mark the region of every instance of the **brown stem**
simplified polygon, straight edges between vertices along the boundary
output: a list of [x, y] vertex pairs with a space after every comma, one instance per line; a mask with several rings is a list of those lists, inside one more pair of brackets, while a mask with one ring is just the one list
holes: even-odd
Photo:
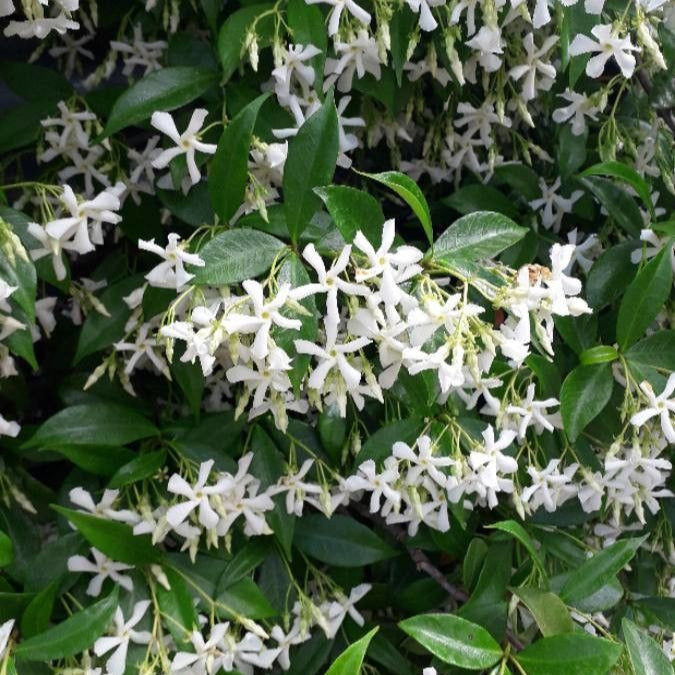
[[[418, 570], [426, 574], [445, 590], [449, 596], [458, 602], [464, 603], [468, 601], [469, 595], [461, 588], [450, 583], [444, 573], [434, 565], [425, 552], [417, 548], [407, 547], [406, 542], [408, 535], [405, 529], [396, 525], [389, 524], [378, 514], [371, 513], [365, 505], [357, 502], [351, 502], [350, 507], [362, 517], [377, 525], [391, 534], [397, 543], [401, 544], [411, 559], [415, 564]], [[508, 629], [505, 634], [509, 642], [517, 649], [522, 649], [524, 644]]]

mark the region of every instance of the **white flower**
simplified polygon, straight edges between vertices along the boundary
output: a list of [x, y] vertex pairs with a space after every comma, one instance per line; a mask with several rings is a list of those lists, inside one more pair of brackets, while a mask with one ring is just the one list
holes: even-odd
[[501, 67], [502, 60], [499, 55], [503, 53], [502, 44], [502, 36], [499, 27], [490, 27], [484, 24], [473, 38], [464, 43], [469, 47], [477, 51], [476, 58], [486, 72], [495, 72]]
[[130, 44], [122, 41], [111, 41], [110, 44], [111, 49], [121, 54], [124, 62], [124, 67], [122, 74], [126, 76], [131, 75], [137, 66], [143, 68], [143, 76], [161, 68], [160, 60], [164, 51], [168, 45], [166, 41], [159, 40], [151, 42], [143, 40], [142, 28], [141, 24], [135, 24], [133, 32], [133, 39]]
[[534, 210], [541, 211], [541, 218], [542, 224], [545, 229], [551, 229], [555, 232], [559, 231], [562, 221], [564, 215], [572, 212], [572, 208], [574, 204], [584, 193], [580, 190], [574, 191], [569, 198], [564, 197], [557, 192], [561, 185], [561, 180], [558, 176], [550, 188], [544, 179], [540, 177], [539, 184], [543, 196], [528, 203]]
[[0, 625], [0, 662], [2, 662], [4, 657], [14, 624], [15, 620], [10, 618], [9, 620]]
[[17, 437], [21, 430], [21, 426], [15, 421], [9, 421], [0, 413], [0, 436], [8, 436], [13, 438]]
[[568, 101], [569, 105], [554, 110], [552, 114], [552, 119], [557, 123], [562, 123], [572, 119], [571, 126], [573, 135], [578, 136], [583, 134], [586, 128], [586, 117], [597, 122], [597, 114], [601, 109], [595, 105], [591, 99], [586, 95], [567, 88], [564, 92], [557, 95]]
[[675, 398], [670, 398], [675, 390], [675, 373], [671, 373], [663, 390], [658, 396], [656, 396], [650, 382], [644, 381], [639, 385], [648, 402], [648, 407], [636, 413], [631, 417], [630, 422], [635, 426], [639, 428], [643, 426], [648, 420], [656, 416], [659, 416], [662, 431], [669, 443], [675, 443], [675, 429], [671, 418], [675, 413]]
[[144, 276], [152, 286], [163, 288], [173, 288], [179, 292], [195, 276], [185, 271], [184, 263], [196, 266], [202, 267], [206, 264], [198, 255], [185, 251], [185, 244], [180, 244], [180, 235], [171, 232], [168, 236], [168, 245], [164, 248], [156, 244], [153, 238], [148, 241], [139, 239], [138, 244], [139, 249], [154, 253], [165, 260]]
[[199, 140], [199, 132], [202, 128], [209, 111], [199, 108], [194, 110], [187, 129], [180, 135], [172, 117], [168, 112], [154, 112], [151, 119], [152, 126], [167, 135], [175, 143], [176, 147], [165, 150], [152, 161], [152, 166], [159, 169], [164, 168], [177, 156], [185, 154], [190, 178], [193, 185], [199, 182], [201, 175], [195, 160], [195, 151], [199, 151], [208, 154], [214, 154], [217, 149], [217, 145], [204, 143]]
[[[374, 460], [368, 460], [360, 464], [357, 474], [346, 479], [345, 486], [351, 493], [363, 490], [370, 492], [370, 513], [380, 512], [384, 517], [392, 510], [397, 510], [401, 502], [401, 493], [393, 486], [399, 478], [398, 461], [395, 457], [390, 456], [385, 461], [383, 470], [378, 474]], [[381, 504], [384, 496], [385, 502]]]
[[334, 7], [330, 13], [328, 27], [328, 37], [332, 36], [337, 33], [342, 12], [346, 9], [351, 14], [359, 21], [365, 24], [369, 24], [371, 20], [371, 15], [362, 8], [353, 0], [304, 0], [309, 4], [316, 4], [324, 2]]
[[313, 86], [315, 78], [315, 72], [313, 67], [305, 63], [321, 53], [319, 49], [313, 45], [290, 44], [285, 48], [282, 58], [282, 64], [272, 70], [272, 75], [275, 80], [275, 93], [283, 105], [288, 105], [290, 94], [291, 84], [294, 78], [300, 85], [306, 95]]
[[300, 621], [296, 619], [290, 631], [286, 634], [280, 625], [275, 625], [270, 632], [270, 636], [276, 641], [280, 651], [277, 657], [277, 661], [283, 670], [288, 670], [291, 664], [289, 651], [291, 647], [305, 642], [310, 639], [311, 635], [308, 630], [302, 630]]
[[337, 89], [341, 92], [351, 92], [353, 77], [355, 73], [359, 79], [364, 77], [366, 73], [371, 73], [378, 81], [381, 76], [381, 65], [377, 43], [374, 38], [370, 36], [367, 30], [360, 28], [355, 37], [350, 35], [350, 41], [344, 42], [336, 39], [334, 45], [335, 53], [342, 56], [338, 59], [326, 58], [324, 71], [326, 76], [323, 87], [326, 92], [337, 80]]
[[191, 635], [190, 639], [195, 650], [194, 652], [186, 652], [180, 651], [175, 654], [171, 664], [171, 673], [179, 673], [183, 675], [192, 674], [196, 675], [217, 673], [223, 665], [224, 655], [220, 649], [229, 627], [229, 623], [216, 623], [211, 629], [208, 641], [205, 641], [200, 631], [194, 630]]
[[558, 36], [550, 36], [545, 40], [540, 48], [536, 48], [534, 44], [534, 37], [532, 33], [528, 33], [522, 41], [526, 52], [525, 63], [512, 67], [509, 72], [509, 76], [517, 81], [525, 76], [522, 85], [522, 99], [527, 102], [535, 98], [538, 89], [548, 91], [554, 82], [556, 74], [556, 68], [549, 62], [543, 62], [543, 58], [559, 40]]
[[123, 675], [126, 668], [127, 653], [130, 641], [137, 644], [149, 644], [152, 638], [151, 632], [145, 631], [137, 631], [133, 628], [142, 620], [151, 602], [147, 600], [137, 602], [134, 606], [131, 617], [125, 622], [121, 607], [117, 608], [114, 617], [114, 635], [101, 637], [97, 639], [94, 645], [94, 651], [97, 656], [101, 656], [113, 649], [116, 649], [106, 662], [107, 675]]
[[532, 513], [542, 505], [547, 512], [554, 512], [565, 500], [577, 495], [578, 487], [571, 481], [578, 467], [576, 463], [566, 467], [561, 474], [558, 468], [561, 459], [552, 459], [544, 469], [539, 470], [533, 466], [528, 467], [527, 471], [532, 480], [532, 484], [524, 489], [521, 498], [522, 502], [530, 507]]
[[91, 514], [98, 517], [123, 522], [129, 524], [135, 524], [138, 520], [138, 515], [128, 510], [116, 510], [112, 508], [115, 501], [119, 494], [119, 490], [105, 489], [100, 501], [97, 504], [90, 493], [81, 487], [77, 487], [70, 490], [69, 494], [69, 498], [72, 503], [80, 507]]
[[427, 32], [435, 30], [438, 24], [431, 11], [431, 7], [441, 6], [446, 4], [446, 0], [406, 0], [407, 4], [414, 13], [419, 13], [419, 27], [423, 30]]
[[302, 516], [304, 502], [307, 494], [319, 494], [323, 491], [319, 485], [313, 484], [302, 480], [311, 468], [314, 462], [314, 459], [308, 459], [303, 464], [299, 470], [293, 473], [283, 476], [278, 482], [278, 489], [286, 492], [285, 504], [287, 513], [296, 515], [298, 517]]
[[167, 379], [171, 379], [171, 377], [168, 365], [162, 356], [158, 353], [159, 347], [157, 340], [154, 335], [149, 334], [151, 327], [151, 323], [144, 323], [139, 328], [134, 341], [125, 341], [115, 342], [113, 345], [116, 351], [123, 352], [132, 352], [127, 360], [124, 371], [128, 376], [132, 373], [142, 359], [147, 358]]
[[635, 70], [636, 59], [630, 52], [640, 50], [631, 44], [630, 37], [619, 38], [611, 24], [601, 24], [592, 28], [591, 33], [597, 38], [597, 42], [583, 34], [576, 35], [569, 47], [569, 55], [578, 56], [589, 52], [598, 54], [590, 59], [586, 66], [586, 74], [592, 78], [598, 78], [603, 72], [607, 61], [613, 56], [624, 77], [630, 78]]
[[215, 460], [208, 461], [201, 463], [196, 483], [192, 486], [178, 474], [172, 474], [168, 484], [168, 490], [173, 493], [184, 497], [188, 500], [171, 506], [166, 513], [166, 518], [169, 524], [174, 528], [180, 525], [192, 511], [199, 507], [198, 521], [207, 529], [213, 529], [218, 523], [219, 517], [210, 504], [209, 497], [220, 493], [230, 482], [228, 478], [218, 481], [217, 485], [207, 486], [206, 484]]
[[326, 616], [328, 624], [328, 630], [327, 635], [330, 639], [335, 636], [347, 615], [351, 617], [357, 625], [364, 626], [364, 620], [360, 613], [355, 609], [355, 604], [367, 594], [371, 588], [371, 584], [361, 584], [351, 589], [348, 599], [344, 596], [333, 602], [327, 607]]
[[256, 333], [251, 348], [251, 356], [262, 361], [268, 354], [270, 350], [270, 332], [273, 325], [288, 329], [299, 330], [302, 324], [298, 319], [291, 319], [284, 316], [281, 311], [289, 298], [290, 292], [290, 284], [284, 283], [278, 289], [276, 296], [265, 301], [263, 287], [258, 281], [248, 279], [242, 284], [248, 295], [253, 314], [230, 313], [224, 321], [227, 330], [231, 333]]
[[126, 575], [118, 574], [122, 571], [133, 569], [133, 567], [122, 563], [114, 562], [98, 550], [92, 547], [91, 552], [95, 562], [91, 562], [88, 558], [80, 555], [75, 555], [68, 558], [67, 565], [69, 571], [74, 572], [79, 572], [90, 573], [95, 575], [91, 580], [86, 591], [87, 594], [95, 597], [99, 595], [102, 589], [103, 582], [108, 578], [112, 579], [116, 583], [128, 591], [133, 590], [133, 583], [130, 577]]
[[357, 351], [370, 344], [370, 340], [362, 337], [342, 344], [337, 343], [337, 323], [327, 319], [325, 321], [325, 331], [326, 341], [323, 347], [302, 339], [294, 341], [297, 352], [303, 354], [309, 354], [319, 359], [319, 364], [315, 366], [308, 382], [308, 386], [313, 389], [321, 390], [324, 386], [327, 377], [331, 370], [337, 369], [349, 390], [356, 388], [361, 380], [362, 373], [351, 364], [346, 355]]
[[447, 480], [446, 475], [439, 469], [456, 464], [450, 457], [434, 456], [433, 452], [434, 448], [431, 439], [424, 434], [416, 442], [417, 453], [404, 442], [395, 442], [392, 448], [392, 455], [398, 459], [408, 461], [412, 466], [406, 470], [405, 479], [407, 484], [415, 486], [421, 483], [420, 477], [425, 473], [441, 487], [445, 487]]
[[362, 232], [358, 231], [354, 239], [354, 245], [366, 255], [369, 267], [360, 268], [356, 270], [356, 281], [363, 281], [378, 278], [380, 282], [379, 289], [380, 295], [385, 304], [396, 304], [400, 302], [404, 294], [398, 285], [407, 281], [420, 272], [422, 268], [417, 263], [422, 259], [423, 255], [419, 249], [406, 245], [398, 247], [395, 251], [391, 251], [396, 233], [394, 218], [383, 223], [382, 242], [377, 251]]
[[518, 437], [520, 440], [524, 439], [528, 426], [534, 425], [536, 431], [539, 435], [545, 429], [551, 433], [556, 426], [561, 426], [559, 413], [549, 415], [546, 409], [549, 407], [559, 405], [559, 401], [555, 398], [551, 398], [540, 401], [534, 399], [535, 393], [535, 384], [531, 383], [527, 388], [526, 397], [520, 401], [519, 405], [509, 405], [506, 409], [506, 414], [519, 416], [520, 420], [518, 424]]
[[351, 245], [345, 246], [338, 257], [327, 271], [323, 260], [312, 243], [305, 247], [302, 256], [313, 268], [317, 274], [318, 281], [292, 290], [290, 295], [297, 300], [318, 293], [326, 293], [326, 301], [327, 315], [334, 321], [338, 321], [339, 315], [337, 296], [339, 290], [348, 296], [356, 295], [366, 296], [371, 292], [365, 286], [349, 282], [339, 277], [346, 269], [350, 261]]

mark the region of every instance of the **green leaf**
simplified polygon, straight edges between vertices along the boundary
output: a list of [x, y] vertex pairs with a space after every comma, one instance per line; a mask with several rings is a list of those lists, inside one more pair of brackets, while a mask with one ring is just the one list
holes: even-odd
[[574, 634], [567, 633], [544, 638], [536, 642], [517, 654], [515, 658], [529, 675], [606, 675], [622, 654], [621, 645], [582, 632]]
[[[234, 73], [242, 61], [242, 50], [248, 29], [257, 17], [265, 13], [273, 6], [269, 3], [261, 3], [242, 7], [228, 16], [219, 31], [217, 47], [223, 71], [222, 83], [226, 82]], [[256, 34], [263, 38], [263, 42], [273, 28], [272, 15], [268, 13], [268, 16], [256, 22]]]
[[421, 223], [430, 245], [433, 245], [433, 228], [429, 206], [424, 195], [421, 190], [413, 180], [406, 175], [396, 171], [388, 171], [380, 173], [374, 174], [362, 172], [357, 172], [363, 175], [387, 186], [403, 199], [413, 211]]
[[216, 83], [216, 76], [213, 71], [194, 67], [180, 66], [161, 69], [150, 73], [134, 84], [119, 97], [115, 103], [99, 141], [127, 127], [148, 119], [156, 111], [170, 111], [192, 102], [199, 97], [208, 89]]
[[160, 610], [168, 619], [164, 624], [178, 643], [188, 643], [190, 634], [194, 627], [198, 625], [197, 614], [192, 594], [180, 574], [166, 565], [163, 569], [169, 582], [170, 590], [158, 584], [155, 589]]
[[618, 313], [616, 335], [618, 344], [622, 350], [626, 350], [640, 338], [666, 303], [671, 291], [673, 270], [670, 259], [671, 255], [670, 247], [666, 246], [650, 261], [641, 269], [624, 294]]
[[113, 489], [122, 487], [155, 475], [164, 465], [166, 458], [166, 449], [160, 449], [160, 450], [142, 453], [129, 462], [119, 468], [109, 481], [108, 487]]
[[673, 667], [668, 659], [654, 639], [638, 628], [636, 624], [624, 617], [621, 623], [633, 670], [636, 675], [673, 675]]
[[526, 548], [535, 565], [539, 570], [545, 578], [546, 574], [543, 562], [534, 544], [534, 542], [529, 534], [520, 523], [514, 520], [506, 520], [487, 526], [490, 528], [496, 529], [509, 534], [515, 538]]
[[580, 178], [580, 182], [587, 190], [591, 192], [604, 208], [612, 219], [626, 232], [638, 238], [642, 225], [642, 218], [639, 210], [633, 198], [624, 190], [607, 179], [592, 176], [584, 178]]
[[586, 297], [589, 305], [594, 309], [599, 309], [607, 305], [620, 296], [629, 284], [638, 270], [638, 266], [632, 263], [631, 254], [639, 245], [634, 241], [628, 241], [608, 248], [594, 263], [589, 272], [585, 286]]
[[158, 429], [142, 415], [129, 408], [111, 402], [101, 403], [97, 402], [76, 405], [64, 409], [54, 415], [41, 425], [25, 445], [28, 448], [86, 444], [115, 446], [128, 444], [137, 440], [159, 434]]
[[377, 632], [380, 627], [376, 627], [356, 642], [352, 644], [340, 654], [327, 671], [325, 675], [358, 675], [362, 672], [361, 669], [364, 658], [369, 645], [373, 637]]
[[397, 85], [400, 87], [402, 83], [402, 79], [403, 67], [408, 60], [407, 53], [411, 37], [414, 33], [414, 28], [417, 22], [416, 16], [405, 3], [396, 8], [390, 22], [391, 50], [392, 64], [394, 71]]
[[631, 346], [623, 355], [629, 363], [640, 366], [646, 366], [663, 370], [667, 372], [671, 372], [675, 371], [675, 330], [661, 330], [648, 336]]
[[556, 594], [532, 587], [522, 586], [511, 590], [519, 597], [531, 613], [544, 637], [565, 633], [574, 632], [574, 624], [567, 608], [560, 598]]
[[618, 359], [619, 355], [617, 351], [614, 347], [606, 345], [600, 345], [583, 350], [579, 357], [581, 365], [596, 365], [606, 363], [610, 363]]
[[650, 187], [646, 180], [639, 175], [634, 169], [618, 161], [608, 161], [591, 166], [578, 175], [581, 177], [596, 176], [609, 176], [620, 180], [630, 185], [635, 191], [641, 199], [648, 210], [653, 213], [653, 207], [650, 195], [651, 191]]
[[102, 518], [56, 505], [52, 505], [53, 509], [72, 523], [91, 545], [115, 561], [135, 565], [155, 564], [161, 561], [161, 552], [153, 546], [149, 535], [134, 535], [131, 527], [125, 523]]
[[[175, 216], [186, 223], [195, 227], [214, 222], [214, 211], [208, 196], [209, 190], [206, 182], [201, 182], [192, 187], [187, 195], [183, 194], [181, 190], [157, 190], [157, 195], [164, 206]], [[172, 168], [178, 160], [176, 160], [171, 163]]]
[[10, 565], [14, 558], [14, 547], [11, 538], [4, 532], [0, 529], [0, 568]]
[[222, 286], [240, 282], [260, 275], [268, 270], [285, 245], [282, 241], [268, 234], [259, 231], [241, 228], [224, 231], [206, 243], [198, 253], [205, 263], [205, 267], [196, 267], [191, 270], [195, 275], [194, 283], [207, 285]]
[[39, 634], [47, 630], [55, 601], [60, 587], [60, 578], [55, 578], [33, 598], [24, 611], [21, 620], [21, 633], [24, 638], [29, 638]]
[[217, 595], [216, 602], [223, 607], [217, 606], [216, 610], [219, 616], [224, 619], [234, 619], [237, 615], [244, 616], [251, 620], [255, 620], [273, 617], [278, 614], [277, 610], [273, 607], [257, 585], [252, 579], [246, 577], [227, 587]]
[[520, 226], [502, 214], [488, 211], [478, 211], [462, 217], [453, 223], [438, 239], [434, 245], [434, 259], [451, 264], [458, 261], [476, 262], [480, 260], [492, 258], [519, 241], [527, 234], [528, 229]]
[[589, 596], [601, 588], [623, 569], [633, 557], [646, 537], [622, 539], [597, 553], [592, 557], [583, 562], [580, 566], [569, 575], [560, 592], [560, 596], [566, 603], [570, 604]]
[[109, 596], [74, 614], [64, 621], [40, 634], [23, 641], [14, 648], [14, 655], [17, 660], [36, 661], [46, 662], [79, 654], [90, 647], [95, 641], [107, 628], [118, 605], [118, 590], [116, 587]]
[[75, 465], [93, 474], [110, 477], [122, 466], [134, 458], [134, 453], [130, 448], [113, 446], [98, 446], [85, 444], [83, 445], [60, 445], [42, 449], [52, 452], [56, 452], [64, 456]]
[[288, 156], [285, 163], [283, 180], [284, 210], [291, 238], [295, 244], [320, 204], [320, 200], [314, 192], [314, 188], [328, 184], [332, 181], [339, 149], [338, 135], [339, 130], [337, 113], [331, 91], [326, 97], [321, 107], [304, 122], [296, 136], [289, 140]]
[[125, 325], [131, 313], [130, 309], [123, 299], [144, 282], [139, 274], [125, 278], [105, 289], [98, 298], [111, 316], [105, 316], [96, 311], [89, 312], [83, 324], [79, 334], [73, 364], [76, 364], [86, 356], [105, 348], [124, 337], [125, 331]]
[[55, 101], [66, 100], [73, 94], [73, 88], [66, 78], [58, 69], [45, 67], [24, 62], [5, 62], [0, 65], [0, 79], [15, 93], [26, 101], [44, 102], [44, 98]]
[[269, 97], [269, 93], [260, 95], [242, 109], [223, 131], [210, 167], [208, 179], [208, 188], [214, 211], [219, 216], [221, 223], [228, 223], [243, 202], [248, 181], [248, 162], [252, 133], [261, 107]]
[[376, 199], [366, 192], [348, 186], [337, 185], [314, 188], [314, 192], [322, 199], [338, 230], [347, 243], [351, 243], [359, 229], [374, 246], [379, 246], [382, 228], [385, 218], [380, 205]]
[[637, 606], [642, 611], [648, 614], [662, 624], [671, 631], [675, 631], [675, 598], [661, 597], [647, 597], [634, 600]]
[[449, 206], [463, 215], [468, 215], [475, 212], [482, 211], [496, 212], [513, 219], [518, 217], [518, 211], [513, 202], [500, 191], [488, 185], [478, 184], [471, 184], [454, 191], [451, 195], [440, 200], [442, 204]]
[[574, 369], [564, 380], [560, 393], [560, 399], [561, 413], [565, 430], [570, 441], [574, 442], [587, 425], [603, 410], [611, 397], [614, 381], [611, 368], [607, 362], [595, 365], [581, 365]]
[[502, 658], [502, 649], [489, 633], [481, 627], [460, 617], [448, 614], [424, 614], [406, 619], [398, 624], [402, 630], [413, 638], [441, 661], [463, 668], [473, 670], [483, 670], [497, 663]]
[[185, 362], [180, 359], [186, 348], [182, 348], [174, 355], [174, 359], [171, 365], [171, 373], [174, 381], [178, 384], [193, 415], [197, 418], [200, 412], [204, 387], [204, 375], [198, 360], [195, 363]]
[[223, 572], [218, 582], [217, 589], [218, 594], [239, 581], [260, 565], [269, 556], [271, 549], [271, 543], [269, 539], [265, 537], [258, 537], [251, 540], [238, 551], [228, 563]]
[[293, 544], [300, 550], [318, 560], [339, 567], [359, 567], [396, 556], [397, 552], [375, 534], [372, 529], [347, 516], [335, 515], [328, 519], [319, 514], [309, 514], [296, 521]]
[[[8, 285], [16, 287], [10, 298], [10, 304], [16, 303], [23, 311], [30, 322], [35, 322], [35, 305], [37, 281], [36, 271], [24, 246], [17, 237], [14, 241], [10, 241], [10, 233], [5, 231], [7, 229], [12, 230], [11, 225], [0, 218], [0, 279], [4, 280]], [[25, 255], [25, 260], [21, 254]]]
[[560, 130], [558, 141], [558, 163], [561, 177], [565, 180], [569, 177], [583, 165], [586, 159], [588, 138], [588, 129], [584, 129], [583, 133], [576, 136], [572, 131], [572, 125], [566, 123]]

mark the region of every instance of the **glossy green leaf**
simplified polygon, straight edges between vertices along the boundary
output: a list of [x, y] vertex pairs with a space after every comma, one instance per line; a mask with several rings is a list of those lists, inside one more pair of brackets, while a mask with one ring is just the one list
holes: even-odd
[[0, 278], [10, 286], [16, 287], [10, 298], [10, 304], [16, 303], [24, 312], [29, 321], [33, 322], [35, 318], [35, 307], [37, 280], [36, 271], [28, 253], [18, 237], [12, 231], [11, 225], [3, 220], [0, 215]]
[[611, 218], [628, 234], [638, 237], [642, 226], [642, 219], [640, 211], [632, 197], [624, 190], [607, 179], [594, 176], [580, 178], [581, 184], [592, 194], [605, 209]]
[[256, 21], [256, 33], [264, 42], [273, 28], [272, 16], [268, 14], [266, 18], [257, 21], [255, 18], [267, 12], [273, 6], [269, 3], [260, 3], [243, 7], [230, 14], [219, 30], [217, 46], [223, 72], [223, 82], [227, 81], [234, 73], [241, 63], [241, 52], [249, 27]]
[[185, 350], [179, 347], [174, 355], [174, 359], [170, 367], [173, 380], [177, 383], [194, 417], [198, 418], [200, 413], [205, 384], [205, 378], [200, 364], [198, 360], [192, 363], [180, 359]]
[[283, 185], [284, 201], [284, 211], [292, 241], [297, 243], [301, 234], [320, 205], [319, 197], [314, 193], [314, 188], [330, 184], [335, 169], [339, 146], [338, 139], [339, 130], [337, 113], [331, 91], [326, 97], [321, 107], [304, 122], [296, 136], [289, 140], [288, 154], [284, 167]]
[[338, 230], [347, 243], [351, 243], [358, 231], [362, 231], [368, 240], [375, 246], [380, 246], [382, 226], [385, 219], [379, 202], [368, 193], [348, 186], [335, 185], [315, 188], [315, 192], [322, 199]]
[[621, 623], [633, 670], [635, 675], [673, 675], [673, 667], [661, 648], [652, 637], [627, 618], [624, 618]]
[[516, 659], [528, 675], [606, 675], [622, 654], [621, 645], [582, 632], [573, 634], [567, 633], [544, 638], [530, 645], [516, 655]]
[[560, 393], [560, 405], [564, 428], [571, 442], [575, 441], [584, 429], [606, 406], [611, 396], [614, 381], [610, 365], [605, 363], [594, 365], [580, 365], [571, 372], [563, 382]]
[[55, 578], [33, 598], [24, 611], [21, 620], [21, 633], [24, 638], [30, 638], [47, 630], [55, 601], [60, 587], [60, 578]]
[[623, 355], [630, 364], [661, 369], [667, 373], [675, 371], [675, 330], [661, 330], [644, 338], [631, 346]]
[[561, 598], [569, 604], [589, 596], [601, 588], [626, 566], [646, 537], [622, 539], [600, 551], [585, 561], [569, 575], [560, 592]]
[[411, 178], [406, 175], [396, 171], [388, 171], [380, 173], [374, 174], [362, 172], [358, 173], [387, 186], [406, 202], [419, 220], [430, 244], [433, 244], [433, 228], [430, 210], [426, 199], [423, 193], [416, 183]]
[[585, 286], [585, 294], [589, 305], [594, 309], [599, 309], [612, 302], [622, 294], [637, 272], [639, 267], [631, 262], [631, 255], [638, 245], [635, 241], [628, 241], [608, 248], [594, 263], [589, 272]]
[[647, 181], [638, 174], [632, 167], [617, 161], [607, 161], [592, 166], [584, 170], [579, 177], [598, 176], [607, 176], [619, 179], [631, 186], [642, 200], [646, 209], [653, 213], [653, 207], [651, 197], [651, 189]]
[[329, 519], [319, 514], [307, 514], [296, 521], [295, 532], [293, 543], [295, 547], [317, 560], [339, 567], [359, 567], [396, 556], [397, 552], [368, 527], [349, 517], [341, 515], [334, 515]]
[[518, 217], [518, 210], [512, 201], [499, 190], [488, 185], [478, 183], [465, 186], [454, 191], [451, 195], [440, 200], [442, 204], [449, 206], [463, 215], [467, 215], [480, 211], [487, 211], [499, 213], [509, 218], [514, 219]]
[[616, 337], [621, 349], [625, 350], [637, 341], [641, 337], [663, 307], [671, 293], [673, 271], [670, 259], [671, 253], [667, 245], [649, 262], [643, 267], [628, 287], [620, 305], [617, 321]]
[[393, 444], [398, 441], [412, 443], [416, 440], [424, 425], [423, 420], [416, 418], [396, 420], [383, 425], [365, 440], [356, 458], [356, 464], [359, 465], [368, 459], [372, 459], [379, 463], [385, 460], [391, 453]]
[[179, 573], [169, 567], [165, 566], [163, 570], [169, 582], [171, 588], [167, 589], [158, 584], [155, 589], [160, 610], [167, 619], [165, 625], [178, 644], [188, 644], [191, 631], [198, 625], [197, 613], [193, 599], [193, 594]]
[[74, 614], [62, 622], [51, 628], [22, 642], [15, 647], [14, 654], [17, 660], [36, 661], [46, 662], [55, 659], [59, 659], [78, 654], [88, 649], [106, 629], [110, 623], [118, 604], [118, 591], [116, 587], [111, 594], [105, 598]]
[[160, 449], [160, 450], [142, 453], [129, 462], [120, 467], [111, 478], [108, 484], [108, 488], [119, 488], [150, 477], [156, 474], [164, 465], [166, 458], [166, 449]]
[[269, 618], [277, 615], [278, 611], [272, 606], [259, 587], [252, 579], [245, 577], [219, 592], [216, 599], [218, 605], [216, 609], [219, 616], [224, 619], [234, 619], [238, 615], [254, 620]]
[[0, 567], [4, 567], [12, 563], [14, 556], [14, 547], [11, 538], [4, 532], [0, 529]]
[[532, 538], [521, 524], [514, 520], [507, 520], [498, 522], [488, 526], [489, 527], [509, 534], [519, 541], [527, 550], [534, 563], [541, 573], [546, 576], [544, 565], [542, 560]]
[[558, 141], [558, 163], [561, 176], [564, 182], [585, 163], [586, 159], [588, 143], [588, 129], [584, 129], [583, 133], [576, 135], [573, 133], [571, 124], [565, 124], [560, 129]]
[[185, 66], [161, 68], [150, 73], [134, 84], [117, 99], [99, 141], [129, 126], [134, 125], [147, 119], [156, 111], [170, 111], [192, 102], [203, 94], [207, 89], [216, 84], [216, 75], [212, 70]]
[[434, 259], [447, 263], [451, 263], [466, 261], [470, 263], [492, 258], [522, 239], [528, 231], [500, 213], [485, 211], [479, 211], [464, 216], [453, 223], [438, 239], [434, 245]]
[[512, 590], [518, 596], [531, 613], [544, 637], [565, 633], [570, 633], [574, 631], [574, 624], [567, 608], [560, 598], [554, 593], [532, 587], [522, 586]]
[[52, 504], [52, 508], [74, 525], [90, 544], [115, 561], [135, 565], [142, 565], [158, 563], [162, 557], [160, 550], [152, 545], [150, 535], [134, 535], [131, 527], [125, 523], [102, 518]]
[[502, 655], [502, 648], [484, 628], [462, 618], [449, 614], [425, 614], [406, 619], [398, 624], [401, 629], [443, 662], [471, 670], [482, 670], [488, 668], [498, 662]]
[[248, 167], [249, 153], [253, 131], [260, 109], [270, 94], [262, 94], [245, 106], [225, 128], [218, 143], [216, 152], [211, 162], [208, 180], [208, 188], [214, 211], [219, 216], [221, 223], [228, 223], [243, 202], [248, 181]]
[[55, 414], [42, 424], [26, 444], [27, 448], [52, 447], [62, 445], [70, 445], [85, 444], [114, 446], [127, 444], [140, 439], [156, 435], [159, 430], [143, 416], [131, 409], [114, 403], [100, 403], [96, 402], [77, 405], [66, 408]]
[[579, 358], [582, 365], [597, 365], [605, 363], [609, 363], [614, 361], [620, 356], [614, 347], [606, 345], [599, 345], [585, 350], [580, 354]]
[[340, 654], [327, 671], [325, 675], [358, 675], [362, 672], [361, 667], [370, 643], [373, 637], [378, 632], [378, 627], [376, 627], [356, 642], [352, 644]]
[[247, 279], [256, 277], [267, 271], [284, 247], [284, 243], [272, 236], [263, 232], [243, 228], [227, 230], [215, 236], [200, 249], [199, 254], [205, 263], [205, 267], [196, 267], [191, 270], [195, 275], [194, 283], [218, 286], [222, 286], [240, 282]]

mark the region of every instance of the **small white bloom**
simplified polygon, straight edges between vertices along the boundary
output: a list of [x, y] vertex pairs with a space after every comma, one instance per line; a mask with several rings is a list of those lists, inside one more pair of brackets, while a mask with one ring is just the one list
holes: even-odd
[[663, 390], [658, 396], [656, 396], [650, 382], [644, 381], [639, 385], [648, 402], [648, 407], [634, 414], [630, 420], [633, 425], [639, 428], [643, 426], [648, 420], [656, 416], [659, 416], [661, 428], [665, 437], [669, 443], [675, 443], [675, 431], [672, 418], [675, 414], [675, 398], [671, 398], [675, 389], [675, 373], [671, 373]]
[[110, 578], [117, 584], [128, 591], [133, 590], [133, 583], [131, 578], [126, 575], [119, 574], [119, 572], [133, 569], [132, 566], [121, 563], [115, 562], [107, 557], [97, 549], [92, 547], [91, 552], [95, 562], [91, 562], [88, 558], [80, 555], [75, 555], [68, 558], [67, 565], [68, 570], [72, 572], [77, 572], [90, 573], [95, 575], [91, 580], [86, 590], [86, 594], [96, 597], [100, 594], [105, 579]]
[[190, 253], [185, 250], [185, 244], [179, 244], [180, 236], [175, 233], [169, 233], [167, 246], [163, 248], [155, 243], [154, 238], [148, 241], [139, 239], [138, 243], [139, 249], [154, 253], [165, 260], [144, 276], [152, 286], [163, 288], [173, 288], [179, 292], [195, 276], [185, 271], [184, 263], [196, 266], [203, 267], [206, 263], [196, 254]]
[[598, 53], [590, 59], [586, 66], [586, 74], [592, 78], [598, 78], [603, 72], [607, 61], [613, 56], [624, 77], [629, 78], [633, 75], [637, 59], [629, 52], [641, 50], [631, 44], [629, 35], [620, 39], [611, 24], [601, 24], [592, 28], [591, 33], [597, 38], [597, 42], [583, 34], [576, 35], [569, 47], [569, 55], [576, 56], [587, 53]]

